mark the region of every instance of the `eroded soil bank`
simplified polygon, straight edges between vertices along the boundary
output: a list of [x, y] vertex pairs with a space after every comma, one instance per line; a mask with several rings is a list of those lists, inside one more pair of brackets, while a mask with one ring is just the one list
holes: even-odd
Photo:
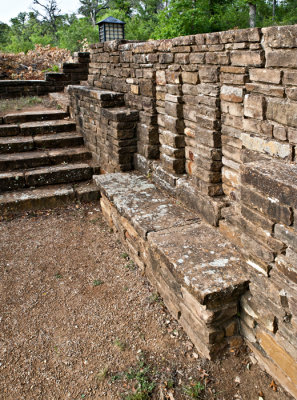
[[16, 218], [0, 222], [0, 398], [5, 400], [62, 399], [168, 399], [173, 400], [193, 398], [226, 400], [233, 399], [250, 399], [281, 400], [290, 399], [258, 366], [253, 364], [246, 349], [227, 353], [222, 361], [213, 363], [200, 359], [189, 340], [175, 321], [169, 315], [161, 300], [127, 254], [103, 220], [98, 203], [87, 205], [78, 205], [55, 210], [20, 215]]

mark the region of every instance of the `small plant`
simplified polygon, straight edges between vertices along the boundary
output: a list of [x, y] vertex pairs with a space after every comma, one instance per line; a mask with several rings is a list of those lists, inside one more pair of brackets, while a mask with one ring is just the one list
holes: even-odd
[[133, 393], [128, 394], [125, 398], [125, 400], [146, 400], [150, 399], [152, 394], [155, 387], [155, 383], [152, 379], [150, 375], [151, 375], [151, 367], [145, 363], [143, 355], [138, 362], [137, 368], [128, 370], [130, 371], [126, 373], [126, 379], [129, 381], [134, 381], [133, 389]]
[[112, 376], [111, 375], [110, 382], [114, 382], [121, 379], [121, 375], [120, 374], [116, 374]]
[[149, 303], [152, 304], [156, 303], [163, 304], [163, 300], [162, 299], [158, 293], [153, 293], [149, 298]]
[[120, 349], [118, 350], [124, 351], [126, 348], [127, 347], [125, 343], [118, 339], [117, 338], [114, 342], [114, 346], [118, 347]]
[[62, 277], [63, 276], [59, 273], [56, 273], [55, 276], [57, 279], [61, 279]]
[[121, 258], [128, 259], [129, 259], [129, 255], [128, 254], [124, 252], [124, 253], [121, 254]]
[[93, 283], [93, 285], [94, 287], [102, 285], [104, 282], [99, 279], [98, 280], [94, 280]]
[[58, 65], [55, 64], [53, 65], [47, 69], [42, 71], [42, 72], [46, 73], [44, 72], [59, 72], [60, 69]]
[[109, 367], [104, 367], [102, 370], [101, 369], [97, 375], [98, 381], [103, 381], [107, 378], [109, 369], [107, 368]]
[[201, 382], [197, 382], [183, 388], [186, 395], [192, 398], [196, 399], [200, 399], [203, 392], [205, 388], [203, 384]]
[[125, 267], [130, 270], [134, 271], [136, 268], [136, 266], [132, 260], [130, 260], [128, 264], [127, 263]]

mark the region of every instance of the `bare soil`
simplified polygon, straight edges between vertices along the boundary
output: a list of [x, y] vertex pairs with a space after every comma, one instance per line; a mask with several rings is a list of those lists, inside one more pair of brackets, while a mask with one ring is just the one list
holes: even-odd
[[10, 113], [15, 113], [19, 111], [24, 112], [30, 111], [32, 112], [37, 111], [41, 111], [46, 110], [50, 108], [53, 109], [57, 109], [57, 107], [52, 105], [50, 100], [48, 96], [26, 96], [28, 97], [23, 97], [8, 99], [0, 99], [0, 118]]
[[246, 399], [286, 400], [291, 398], [277, 385], [271, 385], [272, 378], [252, 363], [247, 348], [234, 352], [226, 352], [222, 361], [212, 362], [200, 358], [192, 344], [176, 321], [172, 319], [161, 300], [140, 271], [129, 258], [121, 244], [103, 220], [98, 203], [86, 205], [75, 205], [48, 211], [21, 214], [14, 218], [0, 223], [0, 398], [4, 400], [115, 399], [168, 399], [173, 400], [194, 398], [194, 388], [202, 387], [196, 398], [213, 400]]

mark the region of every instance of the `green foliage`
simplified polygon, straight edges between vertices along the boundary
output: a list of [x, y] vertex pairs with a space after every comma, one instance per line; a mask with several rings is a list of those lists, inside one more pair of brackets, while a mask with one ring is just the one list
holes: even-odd
[[189, 386], [184, 387], [184, 391], [186, 395], [192, 398], [196, 399], [200, 399], [203, 392], [205, 388], [204, 385], [199, 382], [196, 383]]
[[59, 29], [57, 33], [58, 37], [58, 43], [59, 47], [68, 49], [72, 51], [72, 52], [80, 50], [82, 45], [83, 40], [86, 39], [89, 44], [94, 43], [98, 41], [98, 28], [93, 26], [90, 23], [87, 18], [81, 18], [79, 19], [75, 19], [71, 24], [64, 26]]
[[145, 363], [145, 359], [141, 358], [138, 363], [137, 367], [129, 370], [126, 374], [126, 380], [134, 382], [134, 389], [133, 393], [129, 394], [125, 397], [125, 400], [147, 400], [151, 398], [151, 395], [155, 387], [155, 383], [151, 377], [151, 367]]
[[[78, 11], [84, 17], [80, 18], [75, 14], [61, 15], [55, 0], [33, 0], [38, 9], [28, 12], [23, 12], [11, 19], [11, 26], [0, 22], [0, 51], [25, 52], [34, 48], [35, 44], [56, 46], [74, 51], [81, 50], [85, 43], [93, 43], [98, 41], [98, 29], [95, 23], [107, 17], [112, 16], [125, 22], [125, 35], [127, 40], [140, 40], [168, 38], [184, 35], [225, 30], [236, 28], [247, 28], [249, 24], [249, 2], [253, 1], [256, 6], [256, 25], [260, 27], [264, 26], [292, 24], [297, 23], [297, 0], [177, 0], [144, 0], [140, 2], [135, 0], [80, 0], [80, 7]], [[275, 1], [275, 13], [273, 5]], [[52, 4], [53, 8], [48, 7]]]

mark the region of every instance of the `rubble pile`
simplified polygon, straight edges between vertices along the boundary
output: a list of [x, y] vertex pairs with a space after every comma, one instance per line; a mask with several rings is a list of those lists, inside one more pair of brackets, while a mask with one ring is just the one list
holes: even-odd
[[4, 53], [0, 52], [0, 80], [37, 80], [44, 79], [44, 73], [50, 71], [55, 72], [59, 72], [64, 62], [72, 61], [70, 50], [62, 49], [48, 45], [47, 46], [35, 45], [35, 50], [30, 50], [25, 54], [24, 52], [18, 53]]

